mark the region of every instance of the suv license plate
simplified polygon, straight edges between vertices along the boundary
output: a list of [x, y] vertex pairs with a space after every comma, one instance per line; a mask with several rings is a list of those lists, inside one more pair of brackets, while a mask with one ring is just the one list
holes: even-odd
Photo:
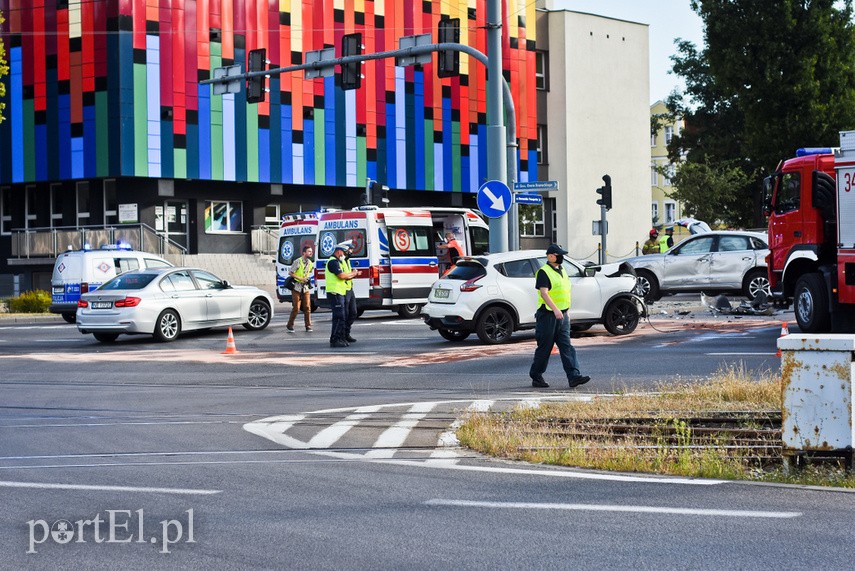
[[449, 298], [450, 290], [437, 288], [434, 292], [434, 297], [437, 298]]
[[105, 302], [102, 301], [98, 302], [93, 302], [91, 303], [92, 309], [108, 309], [112, 308], [112, 302]]

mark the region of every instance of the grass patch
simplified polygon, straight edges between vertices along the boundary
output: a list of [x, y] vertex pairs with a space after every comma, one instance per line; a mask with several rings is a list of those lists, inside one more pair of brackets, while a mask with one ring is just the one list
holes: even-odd
[[720, 371], [703, 383], [661, 383], [651, 393], [626, 393], [613, 397], [595, 397], [592, 401], [552, 403], [505, 413], [477, 413], [469, 417], [456, 433], [461, 444], [487, 455], [530, 462], [605, 470], [666, 474], [694, 477], [753, 480], [855, 488], [855, 475], [846, 473], [836, 462], [810, 463], [807, 469], [785, 474], [782, 468], [780, 424], [782, 400], [781, 377], [767, 373], [754, 380], [741, 366]]

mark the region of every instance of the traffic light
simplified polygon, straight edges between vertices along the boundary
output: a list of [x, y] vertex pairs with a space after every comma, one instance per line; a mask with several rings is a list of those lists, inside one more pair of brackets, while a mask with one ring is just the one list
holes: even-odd
[[[362, 76], [361, 71], [362, 61], [354, 61], [347, 63], [341, 64], [341, 88], [344, 90], [351, 90], [360, 88]], [[345, 34], [342, 38], [341, 53], [341, 57], [353, 56], [362, 54], [362, 33]]]
[[[451, 77], [459, 75], [459, 52], [450, 50], [443, 50], [438, 52], [438, 66], [437, 77], [442, 78]], [[446, 16], [442, 16], [438, 24], [438, 43], [459, 43], [460, 39], [460, 18], [451, 19]]]
[[[266, 93], [266, 75], [262, 75], [248, 78], [247, 83], [247, 103], [257, 103], [265, 101]], [[266, 49], [256, 49], [250, 51], [248, 55], [248, 64], [247, 68], [248, 72], [254, 72], [265, 71], [267, 66]]]
[[370, 196], [371, 198], [370, 203], [378, 206], [385, 206], [390, 202], [388, 197], [389, 187], [377, 181], [372, 181], [370, 187]]
[[612, 207], [612, 192], [611, 179], [609, 175], [603, 175], [602, 178], [604, 182], [604, 186], [597, 189], [596, 192], [601, 195], [601, 198], [597, 199], [597, 204], [603, 206], [609, 211]]

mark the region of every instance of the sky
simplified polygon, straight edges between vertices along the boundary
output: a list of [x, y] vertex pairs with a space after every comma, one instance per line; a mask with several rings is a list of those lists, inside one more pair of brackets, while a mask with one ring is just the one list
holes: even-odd
[[700, 48], [703, 43], [703, 26], [701, 18], [691, 10], [689, 0], [552, 0], [553, 7], [600, 15], [649, 25], [650, 63], [650, 100], [651, 104], [659, 100], [664, 100], [675, 87], [683, 88], [683, 82], [676, 76], [669, 73], [672, 63], [670, 58], [676, 51], [674, 40], [680, 38], [693, 42]]

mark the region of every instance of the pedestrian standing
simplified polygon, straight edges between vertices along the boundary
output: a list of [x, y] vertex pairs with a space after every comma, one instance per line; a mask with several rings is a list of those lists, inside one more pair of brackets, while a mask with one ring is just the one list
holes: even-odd
[[345, 341], [351, 344], [357, 341], [351, 334], [351, 328], [357, 317], [358, 308], [356, 302], [355, 294], [353, 290], [353, 278], [357, 277], [358, 271], [353, 271], [350, 261], [351, 256], [353, 252], [353, 242], [349, 240], [342, 244], [346, 247], [343, 265], [344, 271], [352, 275], [352, 277], [345, 280], [346, 291], [345, 300]]
[[535, 285], [538, 292], [539, 305], [535, 314], [536, 322], [535, 333], [537, 344], [529, 374], [532, 381], [532, 387], [545, 388], [549, 386], [543, 378], [553, 346], [557, 345], [564, 370], [571, 388], [587, 383], [591, 377], [581, 375], [575, 350], [570, 341], [570, 321], [567, 313], [571, 305], [571, 286], [569, 277], [563, 266], [563, 258], [568, 252], [556, 244], [552, 244], [546, 249], [547, 263], [538, 270]]
[[663, 253], [669, 250], [674, 245], [673, 236], [673, 227], [666, 227], [664, 235], [660, 236], [659, 240], [660, 252]]
[[351, 244], [349, 242], [337, 244], [332, 255], [327, 262], [325, 268], [326, 292], [332, 314], [332, 320], [330, 338], [330, 347], [345, 347], [349, 346], [347, 339], [347, 313], [346, 306], [347, 282], [355, 277], [356, 273], [350, 270], [350, 266], [345, 254], [348, 250]]
[[305, 331], [312, 331], [311, 312], [311, 280], [313, 272], [313, 263], [312, 259], [314, 252], [312, 245], [305, 245], [302, 249], [302, 256], [292, 263], [289, 274], [294, 280], [292, 291], [292, 310], [286, 328], [289, 333], [294, 333], [294, 326], [296, 317], [302, 308], [304, 315]]

